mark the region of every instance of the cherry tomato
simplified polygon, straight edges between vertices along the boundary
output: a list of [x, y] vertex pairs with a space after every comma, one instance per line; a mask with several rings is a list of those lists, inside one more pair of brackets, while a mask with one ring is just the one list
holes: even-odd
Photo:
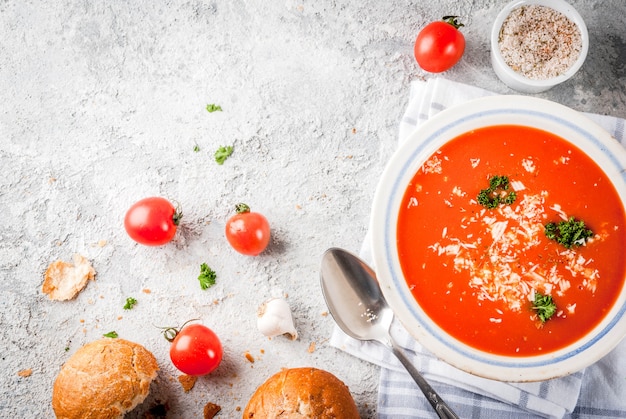
[[126, 230], [128, 234], [132, 239], [141, 244], [151, 246], [157, 246], [165, 244], [172, 240], [177, 230], [177, 227], [183, 214], [167, 200], [160, 197], [150, 197], [141, 200], [132, 205], [125, 215], [124, 224]]
[[226, 222], [225, 233], [227, 239], [230, 244], [236, 251], [245, 255], [255, 256], [261, 253], [268, 246], [270, 239], [270, 227], [268, 221], [262, 214], [250, 211], [250, 208], [245, 204], [238, 204], [236, 207], [237, 214], [233, 216]]
[[442, 21], [433, 22], [427, 25], [421, 30], [416, 39], [414, 49], [415, 58], [421, 68], [429, 72], [436, 73], [442, 72], [451, 68], [460, 60], [464, 52], [465, 46], [465, 40], [464, 35], [457, 29], [463, 25], [456, 20], [456, 16], [445, 16]]
[[167, 329], [166, 331], [174, 332], [173, 340], [166, 333], [166, 338], [171, 341], [170, 354], [171, 360], [175, 367], [185, 374], [196, 376], [206, 375], [216, 369], [222, 360], [223, 350], [221, 343], [218, 337], [212, 330], [205, 326], [200, 324], [191, 324], [183, 327], [180, 331], [173, 329]]

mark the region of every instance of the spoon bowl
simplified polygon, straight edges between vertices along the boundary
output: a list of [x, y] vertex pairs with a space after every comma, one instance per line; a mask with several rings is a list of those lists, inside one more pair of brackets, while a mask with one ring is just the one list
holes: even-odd
[[340, 249], [330, 249], [324, 254], [321, 269], [321, 279], [322, 291], [332, 316], [340, 328], [351, 337], [358, 340], [372, 340], [379, 341], [385, 339], [394, 316], [383, 295], [377, 282], [369, 279], [375, 277], [374, 271], [365, 263], [361, 260]]
[[322, 258], [320, 278], [322, 291], [331, 315], [339, 327], [349, 336], [358, 340], [379, 342], [388, 348], [402, 363], [426, 397], [440, 418], [458, 418], [417, 370], [391, 336], [389, 330], [394, 317], [393, 312], [387, 303], [381, 291], [374, 271], [362, 260], [354, 254], [339, 248], [331, 248], [326, 251]]

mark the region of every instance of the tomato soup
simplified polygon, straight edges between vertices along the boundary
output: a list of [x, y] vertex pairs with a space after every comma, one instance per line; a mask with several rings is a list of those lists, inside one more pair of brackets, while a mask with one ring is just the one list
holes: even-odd
[[[492, 353], [510, 356], [528, 356], [555, 351], [579, 339], [599, 323], [614, 303], [624, 283], [626, 244], [624, 209], [613, 185], [598, 165], [581, 151], [561, 138], [544, 131], [522, 126], [504, 125], [478, 129], [459, 136], [443, 146], [426, 161], [414, 176], [404, 195], [397, 224], [398, 252], [403, 273], [414, 297], [430, 318], [452, 336], [472, 347]], [[568, 247], [546, 237], [546, 225], [572, 219], [583, 221], [591, 236]], [[505, 176], [508, 180], [508, 189], [494, 192], [489, 196], [504, 198], [492, 209], [479, 203], [478, 195], [490, 186], [490, 178]], [[552, 316], [542, 320], [534, 301], [537, 295], [551, 297], [556, 307]], [[511, 192], [515, 192], [514, 202], [503, 203]]]

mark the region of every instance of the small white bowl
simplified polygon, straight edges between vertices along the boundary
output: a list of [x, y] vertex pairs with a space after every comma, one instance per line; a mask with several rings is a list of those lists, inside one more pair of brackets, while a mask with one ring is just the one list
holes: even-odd
[[[537, 93], [545, 91], [571, 78], [582, 66], [586, 58], [589, 46], [589, 38], [586, 25], [579, 13], [569, 4], [562, 0], [514, 0], [506, 5], [496, 18], [491, 33], [491, 59], [493, 68], [499, 79], [511, 88], [517, 91], [525, 93]], [[505, 20], [513, 10], [526, 5], [539, 5], [551, 8], [562, 13], [573, 22], [577, 25], [581, 35], [582, 46], [579, 57], [571, 67], [562, 75], [555, 77], [541, 80], [528, 78], [517, 72], [507, 65], [501, 53], [499, 45], [499, 37], [501, 28]]]

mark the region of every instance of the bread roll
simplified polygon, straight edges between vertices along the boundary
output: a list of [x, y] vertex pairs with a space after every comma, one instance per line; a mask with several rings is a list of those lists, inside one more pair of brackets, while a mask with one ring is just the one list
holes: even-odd
[[125, 413], [133, 409], [145, 399], [149, 392], [151, 382], [157, 376], [158, 366], [154, 355], [141, 345], [122, 339], [103, 338], [85, 345], [69, 358], [60, 371], [53, 385], [52, 406], [57, 418], [122, 418]]
[[274, 418], [287, 419], [312, 418], [321, 419], [359, 419], [359, 415], [356, 405], [348, 388], [344, 383], [332, 374], [326, 371], [314, 368], [296, 368], [292, 369], [285, 369], [272, 376], [257, 389], [249, 401], [243, 413], [243, 419], [270, 419]]

